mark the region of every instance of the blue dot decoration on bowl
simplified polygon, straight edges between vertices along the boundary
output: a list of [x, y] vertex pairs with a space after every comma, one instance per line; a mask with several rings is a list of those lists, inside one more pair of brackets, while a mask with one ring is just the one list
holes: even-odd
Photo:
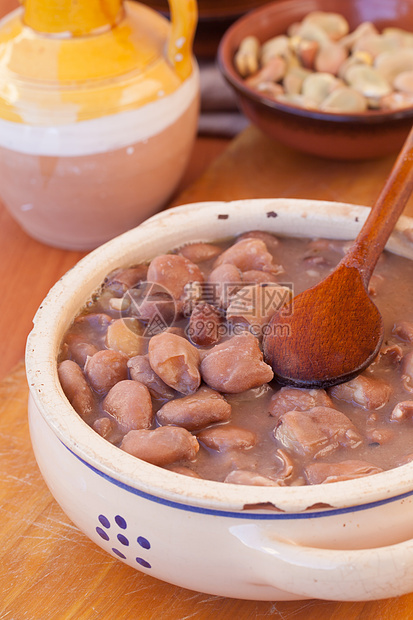
[[[117, 557], [123, 559], [127, 559], [126, 553], [126, 549], [130, 547], [131, 553], [135, 553], [135, 540], [141, 549], [149, 550], [152, 546], [146, 537], [140, 535], [136, 537], [126, 536], [127, 524], [126, 520], [120, 515], [115, 516], [112, 523], [106, 515], [99, 514], [97, 519], [99, 523], [95, 529], [100, 538], [110, 544], [110, 551]], [[137, 555], [135, 558], [136, 563], [145, 568], [150, 569], [151, 565], [147, 560]], [[116, 544], [118, 546], [112, 546]], [[119, 531], [119, 529], [124, 531]]]

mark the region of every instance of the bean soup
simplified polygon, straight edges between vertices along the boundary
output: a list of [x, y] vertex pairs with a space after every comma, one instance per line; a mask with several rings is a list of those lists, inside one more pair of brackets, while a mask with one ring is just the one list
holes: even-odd
[[357, 478], [397, 467], [413, 459], [413, 262], [386, 252], [380, 258], [368, 290], [383, 315], [385, 330], [384, 344], [375, 361], [357, 378], [328, 390], [296, 388], [278, 385], [262, 353], [262, 337], [269, 328], [269, 318], [294, 296], [327, 276], [345, 253], [348, 242], [323, 239], [278, 238], [266, 232], [252, 231], [230, 240], [213, 243], [191, 243], [141, 264], [109, 273], [100, 290], [73, 321], [62, 342], [58, 363], [59, 378], [66, 396], [81, 418], [105, 439], [134, 456], [180, 474], [227, 483], [273, 486], [317, 484]]

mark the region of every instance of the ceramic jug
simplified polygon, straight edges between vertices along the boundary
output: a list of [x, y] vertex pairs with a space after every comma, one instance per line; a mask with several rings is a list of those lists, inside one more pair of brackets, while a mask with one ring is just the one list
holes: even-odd
[[117, 0], [25, 0], [22, 7], [11, 13], [0, 22], [0, 198], [13, 216], [30, 235], [45, 243], [68, 249], [90, 249], [136, 225], [164, 206], [179, 182], [186, 166], [196, 133], [199, 110], [199, 73], [191, 51], [197, 16], [195, 0], [170, 0], [171, 22], [150, 8], [136, 2]]

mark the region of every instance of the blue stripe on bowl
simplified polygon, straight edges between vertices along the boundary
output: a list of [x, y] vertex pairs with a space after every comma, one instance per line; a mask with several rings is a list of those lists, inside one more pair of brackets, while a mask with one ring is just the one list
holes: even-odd
[[413, 490], [396, 496], [373, 502], [345, 508], [326, 510], [315, 512], [306, 511], [298, 513], [277, 513], [265, 514], [252, 512], [238, 511], [228, 511], [212, 509], [188, 504], [184, 504], [156, 496], [130, 486], [104, 473], [93, 466], [76, 454], [62, 442], [61, 442], [67, 450], [87, 467], [95, 473], [109, 482], [133, 494], [153, 502], [180, 510], [214, 516], [226, 517], [239, 519], [260, 520], [288, 520], [307, 519], [327, 517], [356, 512], [370, 509], [407, 498], [413, 495]]

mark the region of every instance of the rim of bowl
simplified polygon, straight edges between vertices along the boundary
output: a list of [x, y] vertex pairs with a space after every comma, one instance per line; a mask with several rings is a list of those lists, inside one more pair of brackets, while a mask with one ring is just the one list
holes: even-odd
[[[231, 484], [188, 477], [142, 461], [111, 444], [86, 424], [71, 406], [58, 381], [56, 357], [62, 337], [76, 314], [99, 288], [105, 277], [112, 269], [133, 264], [133, 257], [137, 256], [136, 262], [154, 257], [159, 251], [154, 247], [150, 250], [153, 241], [165, 251], [173, 249], [186, 242], [200, 240], [211, 241], [259, 228], [286, 236], [325, 236], [325, 231], [331, 230], [330, 238], [353, 239], [368, 214], [368, 207], [330, 201], [294, 199], [247, 199], [230, 202], [205, 202], [189, 204], [159, 213], [135, 228], [115, 238], [93, 251], [80, 261], [54, 285], [40, 306], [33, 320], [34, 326], [28, 337], [26, 349], [26, 370], [31, 396], [45, 421], [62, 443], [78, 457], [103, 474], [135, 489], [182, 504], [214, 509], [237, 511], [257, 508], [277, 510], [288, 513], [301, 512], [312, 507], [316, 510], [328, 510], [368, 504], [396, 497], [413, 490], [413, 462], [367, 477], [334, 483], [296, 487], [263, 487]], [[413, 259], [413, 246], [401, 232], [413, 227], [413, 219], [401, 216], [387, 247], [392, 251]], [[205, 232], [205, 220], [214, 222], [215, 236]], [[350, 229], [343, 234], [343, 223]]]
[[[266, 21], [272, 18], [275, 24], [277, 15], [288, 8], [297, 4], [297, 0], [276, 0], [250, 11], [235, 21], [226, 31], [220, 41], [217, 53], [217, 63], [222, 74], [229, 84], [243, 96], [267, 108], [305, 118], [310, 119], [342, 123], [354, 122], [368, 125], [413, 117], [413, 106], [396, 110], [383, 111], [379, 110], [371, 110], [363, 112], [353, 113], [325, 112], [318, 110], [304, 108], [292, 103], [291, 104], [269, 98], [246, 86], [243, 79], [237, 72], [232, 60], [235, 52], [234, 39], [246, 23], [251, 23], [250, 34], [255, 35], [255, 25], [265, 16]], [[316, 0], [300, 0], [303, 5], [307, 2], [311, 10], [321, 10]], [[388, 1], [393, 5], [393, 0]]]

